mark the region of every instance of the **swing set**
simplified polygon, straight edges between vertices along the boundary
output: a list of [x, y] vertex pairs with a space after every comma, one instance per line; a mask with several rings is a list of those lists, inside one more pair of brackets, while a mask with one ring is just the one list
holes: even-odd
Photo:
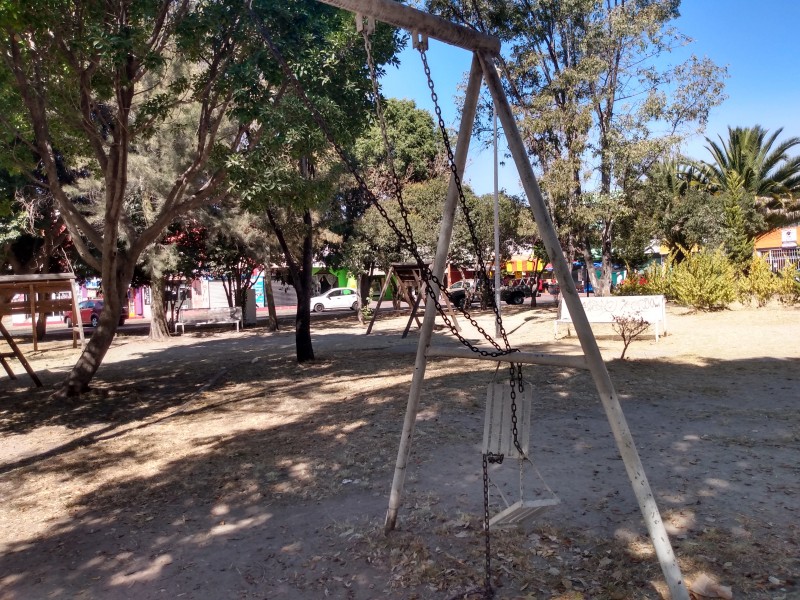
[[[386, 148], [387, 160], [404, 223], [402, 230], [387, 215], [350, 158], [334, 138], [326, 122], [306, 94], [262, 22], [259, 26], [262, 37], [301, 99], [362, 190], [393, 229], [403, 247], [413, 254], [426, 291], [426, 303], [384, 528], [387, 534], [396, 527], [427, 362], [433, 356], [495, 361], [509, 364], [509, 377], [504, 383], [495, 379], [488, 387], [482, 454], [486, 553], [484, 595], [491, 598], [490, 528], [526, 523], [540, 512], [558, 503], [557, 497], [547, 488], [552, 498], [527, 499], [524, 492], [525, 467], [536, 469], [529, 457], [531, 407], [530, 386], [523, 381], [522, 364], [531, 364], [588, 369], [593, 379], [673, 600], [689, 600], [689, 595], [617, 395], [591, 329], [526, 152], [495, 64], [502, 48], [498, 39], [390, 0], [318, 0], [356, 14], [356, 28], [363, 34], [372, 81], [375, 105]], [[493, 307], [500, 341], [494, 339], [469, 315], [468, 306], [460, 311], [492, 347], [483, 349], [464, 338], [442, 304], [442, 284], [456, 209], [460, 203], [469, 226], [470, 220], [461, 185], [482, 83], [487, 84], [523, 187], [541, 235], [583, 351], [582, 357], [520, 352], [510, 346], [496, 302]], [[392, 165], [392, 151], [388, 140], [370, 48], [370, 36], [377, 20], [410, 31], [414, 48], [419, 51], [447, 153], [451, 173], [433, 266], [418, 253], [402, 202], [402, 190]], [[473, 52], [455, 151], [451, 147], [426, 57], [429, 37]], [[508, 501], [500, 486], [491, 481], [490, 468], [506, 459], [518, 461], [519, 492], [517, 501]], [[436, 315], [440, 316], [464, 348], [436, 348], [431, 346]], [[489, 496], [492, 485], [507, 507], [490, 517]], [[478, 265], [486, 265], [470, 224]], [[493, 286], [488, 277], [483, 283]]]

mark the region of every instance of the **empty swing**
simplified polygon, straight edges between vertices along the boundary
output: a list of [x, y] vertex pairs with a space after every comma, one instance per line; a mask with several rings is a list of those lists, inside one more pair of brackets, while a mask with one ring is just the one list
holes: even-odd
[[[488, 528], [499, 528], [515, 526], [525, 526], [538, 515], [550, 507], [560, 504], [560, 500], [544, 480], [530, 457], [530, 437], [532, 408], [531, 387], [522, 380], [521, 364], [512, 364], [510, 368], [511, 375], [508, 381], [498, 381], [497, 376], [499, 363], [494, 378], [487, 388], [485, 419], [482, 449], [483, 463], [485, 513], [489, 514], [492, 489], [505, 507], [488, 520]], [[518, 476], [516, 484], [518, 492], [516, 501], [509, 501], [501, 486], [499, 474], [493, 478], [490, 472], [490, 465], [501, 465], [505, 459], [516, 460]], [[526, 497], [526, 472], [529, 468], [536, 475], [551, 497], [534, 499]], [[500, 470], [495, 466], [494, 471]]]

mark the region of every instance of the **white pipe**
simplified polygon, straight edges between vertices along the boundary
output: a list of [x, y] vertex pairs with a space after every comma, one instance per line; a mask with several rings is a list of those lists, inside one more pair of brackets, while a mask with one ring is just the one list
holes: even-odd
[[495, 274], [495, 304], [497, 311], [496, 336], [498, 339], [501, 335], [501, 294], [500, 290], [501, 284], [500, 261], [499, 211], [499, 181], [498, 138], [497, 115], [496, 107], [493, 106], [493, 143], [494, 165], [494, 246], [495, 258], [494, 262]]

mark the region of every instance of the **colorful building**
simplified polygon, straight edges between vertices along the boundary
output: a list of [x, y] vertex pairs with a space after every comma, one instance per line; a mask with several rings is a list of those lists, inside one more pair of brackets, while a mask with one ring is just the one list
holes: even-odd
[[791, 226], [774, 229], [756, 238], [754, 245], [755, 252], [760, 256], [764, 257], [774, 272], [782, 270], [788, 261], [796, 266], [800, 265], [800, 247], [798, 247], [798, 239], [800, 239], [800, 225], [796, 224]]

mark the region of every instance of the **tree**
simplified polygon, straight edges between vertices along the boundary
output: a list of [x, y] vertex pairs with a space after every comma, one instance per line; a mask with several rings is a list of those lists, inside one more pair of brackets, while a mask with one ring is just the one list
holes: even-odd
[[259, 274], [264, 273], [266, 267], [268, 274], [274, 236], [268, 234], [269, 228], [264, 218], [239, 208], [213, 211], [211, 219], [206, 218], [207, 228], [205, 256], [204, 264], [198, 268], [206, 274], [222, 280], [229, 307], [240, 306], [244, 311], [246, 307], [246, 290], [252, 288]]
[[[165, 0], [147, 3], [78, 1], [67, 5], [36, 1], [1, 6], [3, 68], [1, 78], [11, 85], [26, 113], [25, 126], [42, 165], [49, 187], [81, 258], [101, 275], [105, 304], [98, 327], [57, 395], [76, 395], [86, 390], [114, 337], [119, 313], [139, 257], [175, 217], [207, 202], [220, 192], [224, 170], [207, 173], [204, 169], [218, 140], [224, 112], [232, 101], [232, 91], [219, 85], [232, 54], [232, 38], [239, 26], [241, 12], [226, 19], [217, 13], [213, 28], [219, 44], [201, 45], [202, 38], [183, 28], [190, 16], [198, 23], [210, 17], [212, 5]], [[126, 206], [130, 148], [160, 126], [168, 126], [169, 118], [187, 102], [196, 102], [202, 107], [191, 162], [182, 166], [151, 225], [137, 232]], [[73, 161], [81, 161], [98, 176], [99, 187], [78, 203], [58, 178], [56, 147]], [[178, 49], [195, 54], [199, 67], [194, 73], [143, 102], [140, 94], [149, 76], [160, 74], [175, 57]], [[17, 122], [1, 121], [6, 133], [16, 132]], [[236, 133], [228, 138], [235, 144]]]
[[[114, 336], [119, 311], [139, 257], [175, 219], [201, 206], [225, 201], [228, 160], [234, 155], [254, 152], [263, 131], [277, 146], [288, 146], [288, 140], [317, 141], [321, 138], [280, 119], [292, 112], [274, 110], [287, 88], [278, 63], [264, 45], [258, 26], [265, 22], [296, 64], [305, 66], [327, 92], [336, 86], [340, 96], [357, 97], [363, 89], [345, 84], [338, 71], [339, 61], [353, 60], [345, 50], [344, 18], [337, 10], [306, 0], [281, 3], [254, 0], [249, 10], [245, 3], [226, 0], [155, 0], [151, 2], [81, 0], [66, 4], [34, 0], [23, 3], [5, 3], [0, 6], [2, 65], [0, 80], [9, 91], [3, 98], [18, 108], [11, 115], [26, 114], [22, 120], [0, 117], [0, 126], [6, 136], [28, 139], [41, 160], [49, 188], [80, 256], [100, 274], [106, 303], [97, 328], [57, 396], [76, 395], [87, 389]], [[190, 160], [180, 164], [150, 223], [138, 230], [129, 211], [129, 168], [132, 148], [185, 113], [188, 107], [196, 107]], [[58, 180], [56, 149], [97, 174], [98, 188], [78, 202]], [[353, 124], [364, 101], [340, 109], [343, 124]], [[166, 77], [179, 62], [187, 70], [176, 78]]]
[[648, 246], [653, 241], [659, 241], [665, 244], [678, 263], [684, 258], [684, 249], [703, 247], [717, 248], [724, 243], [725, 225], [725, 211], [722, 198], [711, 193], [702, 174], [691, 161], [684, 159], [668, 159], [655, 164], [634, 191], [638, 209], [634, 214], [634, 222], [630, 229], [643, 231], [645, 236], [649, 236]]
[[[386, 143], [378, 118], [356, 142], [354, 149], [355, 158], [373, 192], [384, 204], [384, 209], [392, 211], [394, 223], [401, 223], [402, 219], [396, 199], [397, 187], [402, 191], [406, 184], [431, 180], [443, 174], [445, 162], [443, 145], [431, 113], [422, 109], [418, 109], [413, 101], [388, 98], [382, 104], [387, 137], [393, 160], [388, 160]], [[390, 263], [413, 258], [402, 250], [397, 237], [360, 188], [347, 186], [342, 191], [340, 209], [325, 216], [331, 231], [340, 236], [335, 244], [326, 244], [325, 259], [328, 266], [344, 266], [357, 277], [362, 302], [367, 301], [373, 272], [379, 266], [387, 271]]]
[[[298, 299], [295, 334], [298, 362], [314, 359], [310, 333], [310, 300], [312, 293], [312, 265], [320, 232], [327, 229], [321, 216], [335, 211], [342, 196], [337, 193], [343, 166], [331, 147], [329, 136], [342, 149], [352, 149], [358, 135], [364, 131], [372, 107], [368, 92], [371, 87], [366, 66], [366, 51], [357, 43], [351, 15], [316, 4], [310, 5], [279, 22], [269, 21], [270, 29], [286, 30], [288, 36], [302, 28], [307, 45], [284, 53], [286, 62], [282, 72], [270, 73], [271, 79], [281, 91], [280, 101], [268, 103], [256, 96], [240, 104], [236, 117], [243, 123], [257, 123], [249, 137], [260, 142], [253, 150], [230, 157], [227, 165], [238, 192], [251, 210], [263, 212], [282, 250]], [[378, 67], [392, 60], [399, 45], [399, 38], [391, 28], [379, 24], [372, 38], [372, 56]], [[272, 55], [280, 51], [265, 34]], [[324, 132], [319, 121], [324, 121]]]
[[[793, 137], [776, 144], [783, 127], [771, 134], [758, 124], [752, 127], [729, 127], [727, 141], [720, 136], [718, 143], [706, 137], [712, 161], [703, 163], [704, 172], [711, 189], [728, 196], [729, 212], [745, 214], [732, 216], [731, 226], [740, 223], [750, 230], [743, 228], [740, 233], [750, 239], [772, 228], [790, 223], [800, 219], [800, 155], [792, 157], [788, 153], [794, 148], [800, 148], [800, 138]], [[751, 219], [754, 212], [764, 215], [762, 219]]]
[[669, 24], [678, 16], [678, 0], [643, 0], [638, 2], [587, 0], [564, 2], [557, 0], [509, 0], [501, 3], [452, 0], [429, 0], [429, 7], [510, 41], [511, 51], [505, 65], [508, 93], [519, 114], [521, 129], [529, 152], [541, 174], [542, 187], [568, 259], [580, 252], [588, 263], [592, 261], [592, 232], [599, 232], [602, 277], [599, 285], [590, 269], [595, 291], [606, 294], [610, 285], [614, 236], [618, 215], [604, 210], [600, 223], [589, 227], [581, 210], [582, 196], [594, 175], [598, 193], [605, 199], [620, 191], [619, 199], [628, 203], [630, 190], [655, 162], [663, 157], [684, 138], [706, 122], [708, 111], [722, 100], [721, 80], [725, 72], [710, 61], [693, 57], [674, 67], [662, 67], [658, 59], [688, 40]]

